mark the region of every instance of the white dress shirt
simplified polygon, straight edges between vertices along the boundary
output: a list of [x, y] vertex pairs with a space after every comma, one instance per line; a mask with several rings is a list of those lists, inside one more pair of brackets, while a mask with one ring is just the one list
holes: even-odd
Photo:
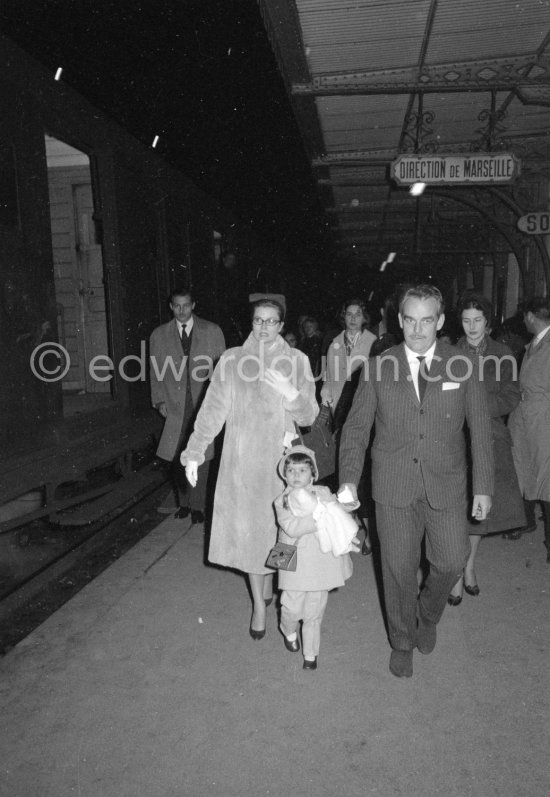
[[193, 327], [194, 322], [194, 318], [192, 317], [184, 326], [180, 321], [176, 320], [179, 335], [180, 339], [182, 335], [182, 329], [185, 325], [185, 329], [187, 336], [189, 336]]
[[424, 357], [426, 362], [425, 369], [429, 371], [435, 351], [436, 343], [435, 341], [429, 350], [422, 355], [420, 355], [410, 349], [406, 344], [404, 346], [411, 373], [411, 377], [414, 385], [417, 396], [420, 401], [420, 396], [418, 384], [418, 376], [420, 368], [420, 362], [417, 358], [421, 356]]
[[532, 341], [532, 347], [534, 348], [540, 341], [550, 330], [550, 326], [547, 326], [546, 328], [539, 333], [538, 334]]

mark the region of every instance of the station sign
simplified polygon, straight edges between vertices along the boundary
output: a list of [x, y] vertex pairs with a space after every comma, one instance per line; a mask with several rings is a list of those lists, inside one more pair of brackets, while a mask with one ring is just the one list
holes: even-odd
[[442, 184], [462, 185], [467, 184], [505, 184], [513, 182], [520, 173], [520, 163], [514, 154], [499, 152], [501, 153], [479, 153], [468, 155], [420, 155], [408, 154], [399, 156], [391, 165], [391, 176], [398, 185], [410, 185], [421, 181], [427, 185]]
[[550, 212], [535, 212], [524, 215], [518, 219], [517, 226], [520, 231], [530, 235], [541, 235], [550, 234]]

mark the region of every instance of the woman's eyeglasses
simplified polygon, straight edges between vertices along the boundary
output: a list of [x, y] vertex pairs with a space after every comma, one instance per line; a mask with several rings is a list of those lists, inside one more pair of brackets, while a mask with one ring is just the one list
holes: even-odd
[[252, 319], [253, 324], [257, 326], [261, 326], [265, 325], [269, 327], [274, 327], [282, 322], [278, 319], [271, 318], [267, 319], [263, 319], [256, 317]]

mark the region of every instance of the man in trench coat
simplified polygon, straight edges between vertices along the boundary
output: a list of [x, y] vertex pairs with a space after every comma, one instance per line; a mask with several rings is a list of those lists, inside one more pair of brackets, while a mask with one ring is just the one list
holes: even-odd
[[192, 523], [203, 522], [209, 465], [213, 455], [213, 446], [207, 451], [205, 463], [199, 469], [197, 485], [193, 490], [188, 486], [184, 471], [180, 464], [180, 455], [193, 428], [194, 419], [205, 393], [216, 362], [225, 349], [224, 336], [219, 326], [194, 315], [195, 304], [191, 291], [185, 288], [175, 288], [170, 295], [169, 300], [173, 320], [154, 329], [150, 338], [150, 377], [152, 406], [166, 419], [157, 451], [157, 456], [172, 463], [174, 486], [180, 505], [175, 517], [183, 518], [191, 513]]
[[[391, 648], [390, 670], [396, 677], [411, 677], [414, 648], [427, 655], [436, 644], [436, 625], [444, 610], [450, 590], [463, 570], [470, 548], [464, 513], [467, 500], [467, 470], [464, 422], [469, 424], [473, 466], [473, 517], [484, 521], [490, 508], [494, 474], [491, 428], [486, 392], [471, 357], [436, 339], [444, 320], [442, 295], [434, 285], [419, 285], [407, 290], [401, 297], [399, 319], [406, 340], [367, 362], [342, 432], [340, 446], [340, 491], [349, 486], [354, 501], [373, 422], [376, 434], [372, 445], [372, 486], [380, 542], [385, 602]], [[417, 572], [424, 534], [430, 572], [418, 596]]]
[[[521, 401], [511, 413], [508, 424], [513, 443], [512, 451], [520, 488], [525, 499], [529, 502], [541, 501], [544, 512], [545, 542], [547, 550], [547, 562], [550, 563], [550, 298], [533, 298], [523, 304], [525, 326], [534, 336], [526, 348], [519, 375], [519, 385], [521, 393]], [[533, 523], [535, 527], [533, 502], [532, 507]]]

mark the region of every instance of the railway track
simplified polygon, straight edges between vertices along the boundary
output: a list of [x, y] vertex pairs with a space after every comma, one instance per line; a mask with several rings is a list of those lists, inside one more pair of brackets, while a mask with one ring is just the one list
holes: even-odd
[[6, 653], [61, 606], [160, 523], [163, 517], [157, 510], [167, 490], [166, 475], [160, 473], [143, 483], [140, 491], [87, 524], [71, 526], [65, 518], [65, 525], [36, 521], [12, 533], [11, 546], [15, 549], [18, 566], [18, 572], [3, 580], [3, 590], [0, 596], [0, 656]]

